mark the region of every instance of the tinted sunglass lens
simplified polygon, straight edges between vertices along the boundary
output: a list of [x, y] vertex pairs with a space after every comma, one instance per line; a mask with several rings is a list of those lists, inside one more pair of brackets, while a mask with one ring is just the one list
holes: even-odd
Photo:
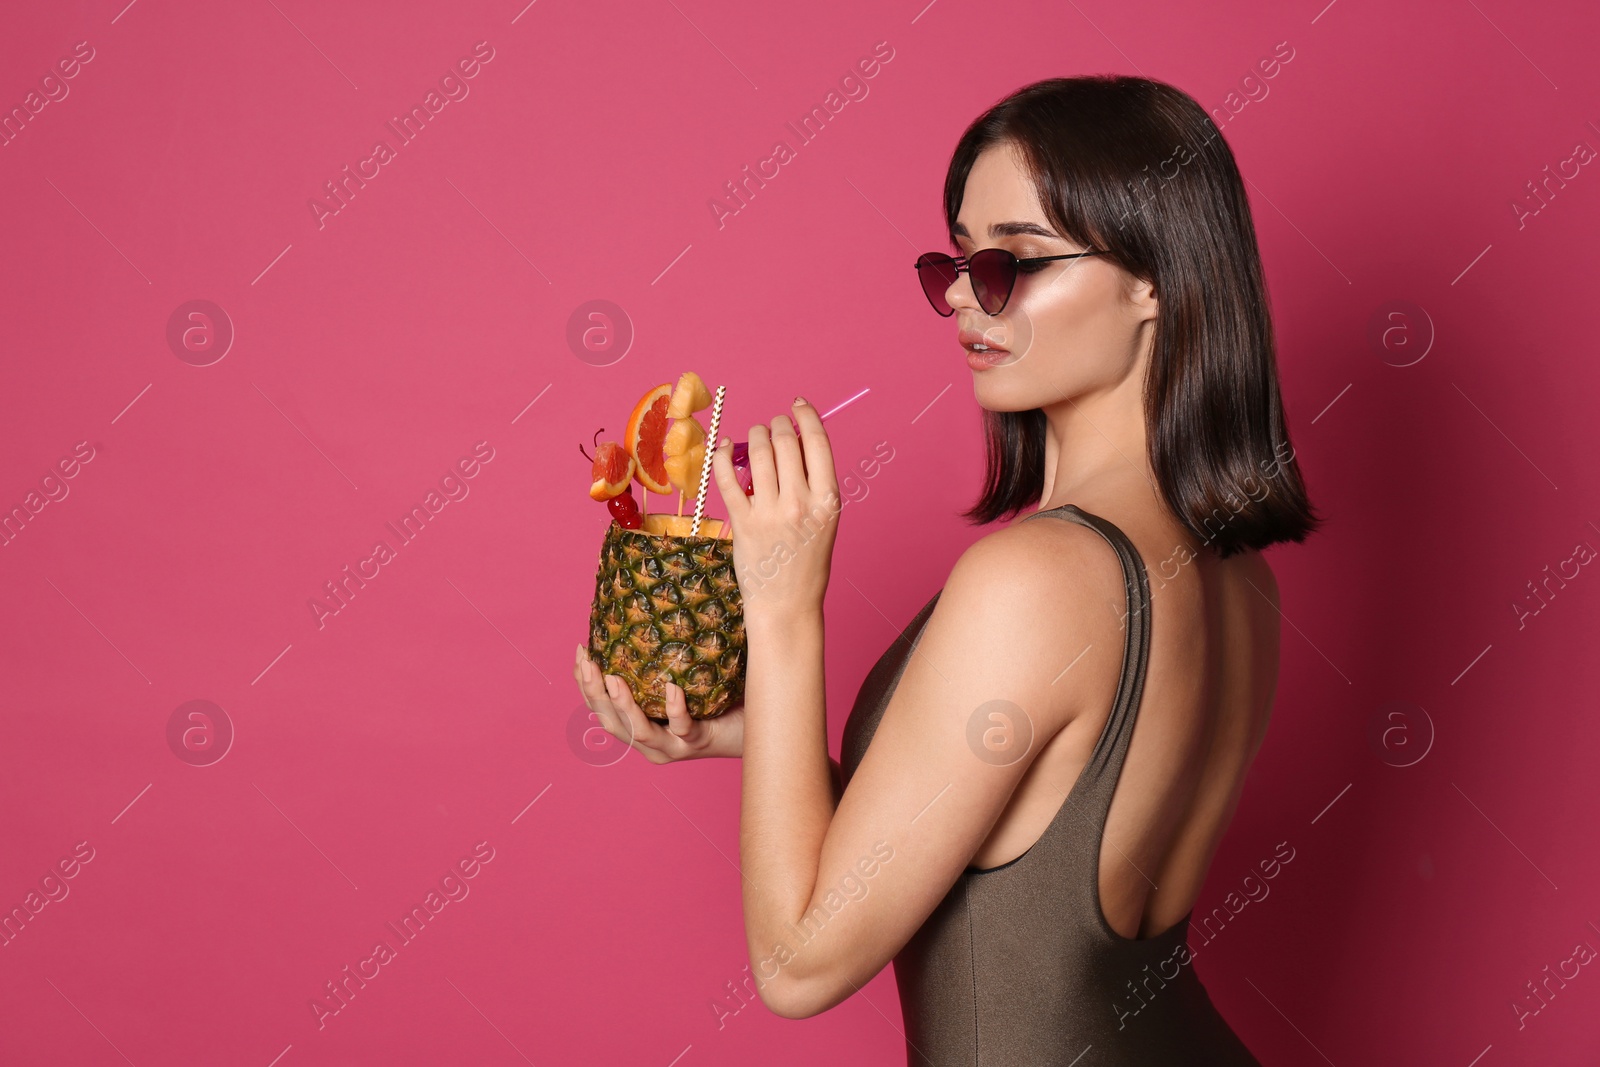
[[917, 262], [917, 271], [924, 293], [932, 306], [941, 316], [950, 316], [954, 310], [946, 300], [945, 293], [958, 277], [953, 258], [939, 253], [928, 253], [920, 256]]
[[968, 268], [976, 298], [985, 312], [991, 315], [1000, 314], [1007, 302], [1015, 281], [1016, 273], [1016, 259], [1009, 251], [1002, 249], [984, 249], [969, 257]]

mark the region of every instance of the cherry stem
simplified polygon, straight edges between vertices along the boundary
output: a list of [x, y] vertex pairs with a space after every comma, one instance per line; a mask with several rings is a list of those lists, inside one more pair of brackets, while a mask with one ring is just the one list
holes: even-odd
[[[597, 430], [592, 441], [592, 447], [597, 447], [598, 434], [605, 431], [603, 427]], [[592, 462], [595, 460], [585, 452], [584, 452], [581, 442], [578, 445], [581, 454]]]

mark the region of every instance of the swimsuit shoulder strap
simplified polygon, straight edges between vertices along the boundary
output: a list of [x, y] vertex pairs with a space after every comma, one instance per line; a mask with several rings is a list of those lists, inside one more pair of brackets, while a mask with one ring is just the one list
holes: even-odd
[[1109, 717], [1094, 750], [1073, 790], [1074, 800], [1090, 803], [1089, 814], [1102, 829], [1127, 751], [1142, 698], [1148, 665], [1151, 621], [1149, 580], [1142, 558], [1128, 536], [1112, 522], [1069, 504], [1054, 509], [1032, 513], [1024, 521], [1047, 515], [1089, 527], [1101, 535], [1116, 552], [1124, 576], [1126, 599], [1124, 654], [1120, 678]]

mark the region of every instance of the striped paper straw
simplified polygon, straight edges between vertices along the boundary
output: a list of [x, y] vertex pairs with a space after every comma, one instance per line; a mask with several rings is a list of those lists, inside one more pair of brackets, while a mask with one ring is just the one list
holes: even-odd
[[690, 536], [697, 536], [702, 517], [707, 488], [712, 466], [713, 453], [718, 437], [720, 419], [726, 386], [719, 385], [715, 394], [711, 420], [697, 493], [695, 510]]

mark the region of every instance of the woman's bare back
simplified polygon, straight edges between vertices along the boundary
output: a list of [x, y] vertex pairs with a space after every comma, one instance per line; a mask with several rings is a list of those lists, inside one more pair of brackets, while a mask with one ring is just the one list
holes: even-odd
[[[1125, 499], [1074, 501], [1123, 528], [1143, 559], [1150, 584], [1152, 620], [1149, 667], [1137, 722], [1107, 820], [1100, 860], [1099, 891], [1106, 922], [1123, 937], [1149, 937], [1172, 926], [1193, 908], [1214, 853], [1233, 815], [1250, 765], [1263, 740], [1277, 679], [1279, 635], [1278, 592], [1273, 574], [1258, 551], [1246, 551], [1221, 560], [1155, 506], [1128, 507]], [[1048, 697], [1065, 702], [1064, 726], [1050, 737], [970, 863], [986, 870], [1018, 858], [1037, 841], [1060, 809], [1106, 724], [1120, 672], [1126, 606], [1121, 575], [1111, 548], [1101, 543], [1105, 556], [1106, 626], [1087, 649], [1062, 649], [1061, 692]], [[1037, 542], [1041, 568], [1050, 568], [1053, 537], [1099, 537], [1081, 526], [1047, 521], [1026, 523]]]

